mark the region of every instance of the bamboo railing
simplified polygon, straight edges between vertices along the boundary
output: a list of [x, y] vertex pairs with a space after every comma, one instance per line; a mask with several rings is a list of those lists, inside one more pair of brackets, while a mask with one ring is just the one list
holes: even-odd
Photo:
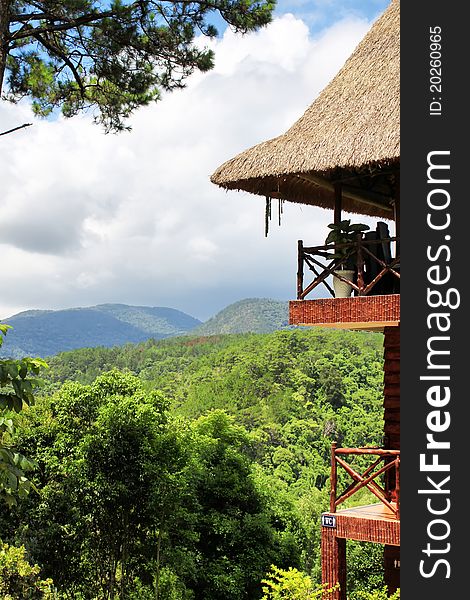
[[[297, 299], [302, 300], [319, 285], [323, 283], [333, 297], [335, 293], [327, 281], [328, 276], [333, 276], [344, 282], [349, 283], [356, 294], [361, 296], [370, 294], [374, 288], [383, 278], [389, 272], [399, 281], [400, 277], [399, 267], [400, 263], [400, 256], [396, 257], [387, 262], [377, 257], [372, 248], [380, 244], [396, 242], [398, 247], [399, 238], [393, 237], [367, 240], [359, 233], [355, 241], [340, 244], [334, 242], [320, 246], [310, 247], [305, 247], [301, 239], [298, 243]], [[365, 258], [378, 264], [381, 269], [372, 279], [368, 281], [368, 274], [365, 268]], [[356, 274], [354, 282], [348, 280], [341, 276], [341, 268], [353, 262]], [[304, 288], [304, 268], [305, 264], [315, 276], [313, 281]], [[339, 251], [345, 251], [341, 257], [334, 257]]]
[[[330, 512], [335, 513], [338, 506], [358, 491], [365, 487], [381, 501], [394, 515], [396, 519], [400, 520], [400, 451], [377, 448], [338, 448], [336, 443], [333, 443], [331, 448], [330, 505]], [[360, 456], [378, 457], [360, 474], [356, 469], [346, 462], [346, 456]], [[338, 466], [343, 468], [354, 481], [338, 496], [337, 487], [337, 474]], [[394, 485], [382, 487], [376, 480], [386, 473], [394, 478]], [[378, 465], [384, 463], [381, 467]]]

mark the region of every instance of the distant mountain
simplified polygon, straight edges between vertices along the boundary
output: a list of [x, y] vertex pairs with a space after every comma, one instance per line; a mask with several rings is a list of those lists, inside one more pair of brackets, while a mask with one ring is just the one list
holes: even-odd
[[1, 322], [12, 326], [0, 351], [0, 356], [5, 356], [18, 358], [26, 355], [46, 357], [68, 350], [101, 346], [109, 347], [141, 342], [151, 338], [157, 339], [185, 335], [205, 336], [229, 333], [267, 333], [288, 327], [288, 303], [264, 298], [248, 298], [231, 304], [204, 323], [185, 313], [171, 308], [157, 307], [132, 306], [121, 304], [104, 304], [91, 307], [59, 310], [31, 310], [19, 313]]
[[213, 317], [193, 331], [192, 334], [204, 336], [217, 334], [234, 333], [246, 333], [250, 332], [259, 333], [267, 333], [288, 327], [288, 302], [280, 301], [264, 298], [249, 298], [233, 303], [222, 310]]
[[187, 334], [201, 324], [199, 320], [183, 312], [171, 308], [132, 306], [121, 304], [105, 304], [92, 307], [57, 310], [32, 310], [19, 313], [1, 322], [14, 327], [8, 333], [0, 352], [1, 356], [19, 357], [27, 355], [42, 357], [77, 348], [103, 346], [110, 347], [132, 342], [136, 343], [152, 338], [158, 339]]

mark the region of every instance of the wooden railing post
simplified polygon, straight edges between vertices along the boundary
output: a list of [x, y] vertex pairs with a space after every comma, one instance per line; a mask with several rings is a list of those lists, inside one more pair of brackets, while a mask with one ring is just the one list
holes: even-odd
[[330, 487], [330, 512], [332, 513], [336, 512], [336, 503], [337, 481], [337, 472], [336, 453], [337, 443], [333, 441], [331, 448], [331, 464]]
[[396, 257], [400, 256], [400, 186], [398, 185], [395, 191], [395, 198], [393, 202], [393, 209], [395, 224], [395, 235], [397, 239], [396, 244], [396, 251], [395, 255]]
[[397, 457], [395, 461], [395, 472], [396, 478], [395, 487], [396, 501], [397, 515], [397, 519], [400, 519], [400, 456], [397, 456]]
[[358, 232], [357, 237], [357, 272], [358, 270], [357, 279], [357, 283], [359, 290], [359, 295], [362, 296], [364, 287], [364, 261], [362, 249], [362, 234]]
[[304, 265], [304, 258], [303, 241], [298, 239], [298, 260], [297, 283], [297, 299], [300, 300], [302, 299], [303, 291], [303, 285], [304, 271], [303, 273]]

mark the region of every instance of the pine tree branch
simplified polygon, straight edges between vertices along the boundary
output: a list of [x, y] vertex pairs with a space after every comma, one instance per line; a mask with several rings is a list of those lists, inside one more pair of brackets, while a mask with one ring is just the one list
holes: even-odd
[[14, 132], [23, 128], [24, 128], [34, 125], [31, 123], [26, 123], [22, 125], [21, 125], [6, 131], [2, 132], [0, 132], [0, 136], [6, 135], [10, 133]]
[[83, 25], [89, 24], [106, 18], [115, 16], [116, 12], [111, 10], [99, 13], [95, 13], [87, 15], [74, 19], [63, 19], [61, 16], [62, 23], [58, 24], [42, 25], [37, 27], [25, 26], [18, 31], [12, 34], [10, 38], [12, 41], [33, 36], [38, 33], [40, 34], [58, 31], [64, 31], [70, 29], [77, 28]]
[[85, 92], [82, 80], [75, 66], [68, 56], [42, 36], [36, 31], [33, 35], [42, 45], [54, 55], [63, 60], [63, 61], [69, 68], [73, 75], [76, 82], [80, 89], [83, 98], [85, 96]]

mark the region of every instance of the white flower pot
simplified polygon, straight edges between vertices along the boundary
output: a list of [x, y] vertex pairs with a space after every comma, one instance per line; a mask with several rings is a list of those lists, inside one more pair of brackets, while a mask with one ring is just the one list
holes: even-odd
[[[346, 298], [350, 296], [352, 291], [351, 285], [342, 281], [336, 277], [333, 276], [333, 286], [335, 294], [335, 298]], [[340, 276], [349, 281], [352, 281], [354, 276], [355, 270], [340, 270], [333, 272], [333, 275], [337, 272]]]

